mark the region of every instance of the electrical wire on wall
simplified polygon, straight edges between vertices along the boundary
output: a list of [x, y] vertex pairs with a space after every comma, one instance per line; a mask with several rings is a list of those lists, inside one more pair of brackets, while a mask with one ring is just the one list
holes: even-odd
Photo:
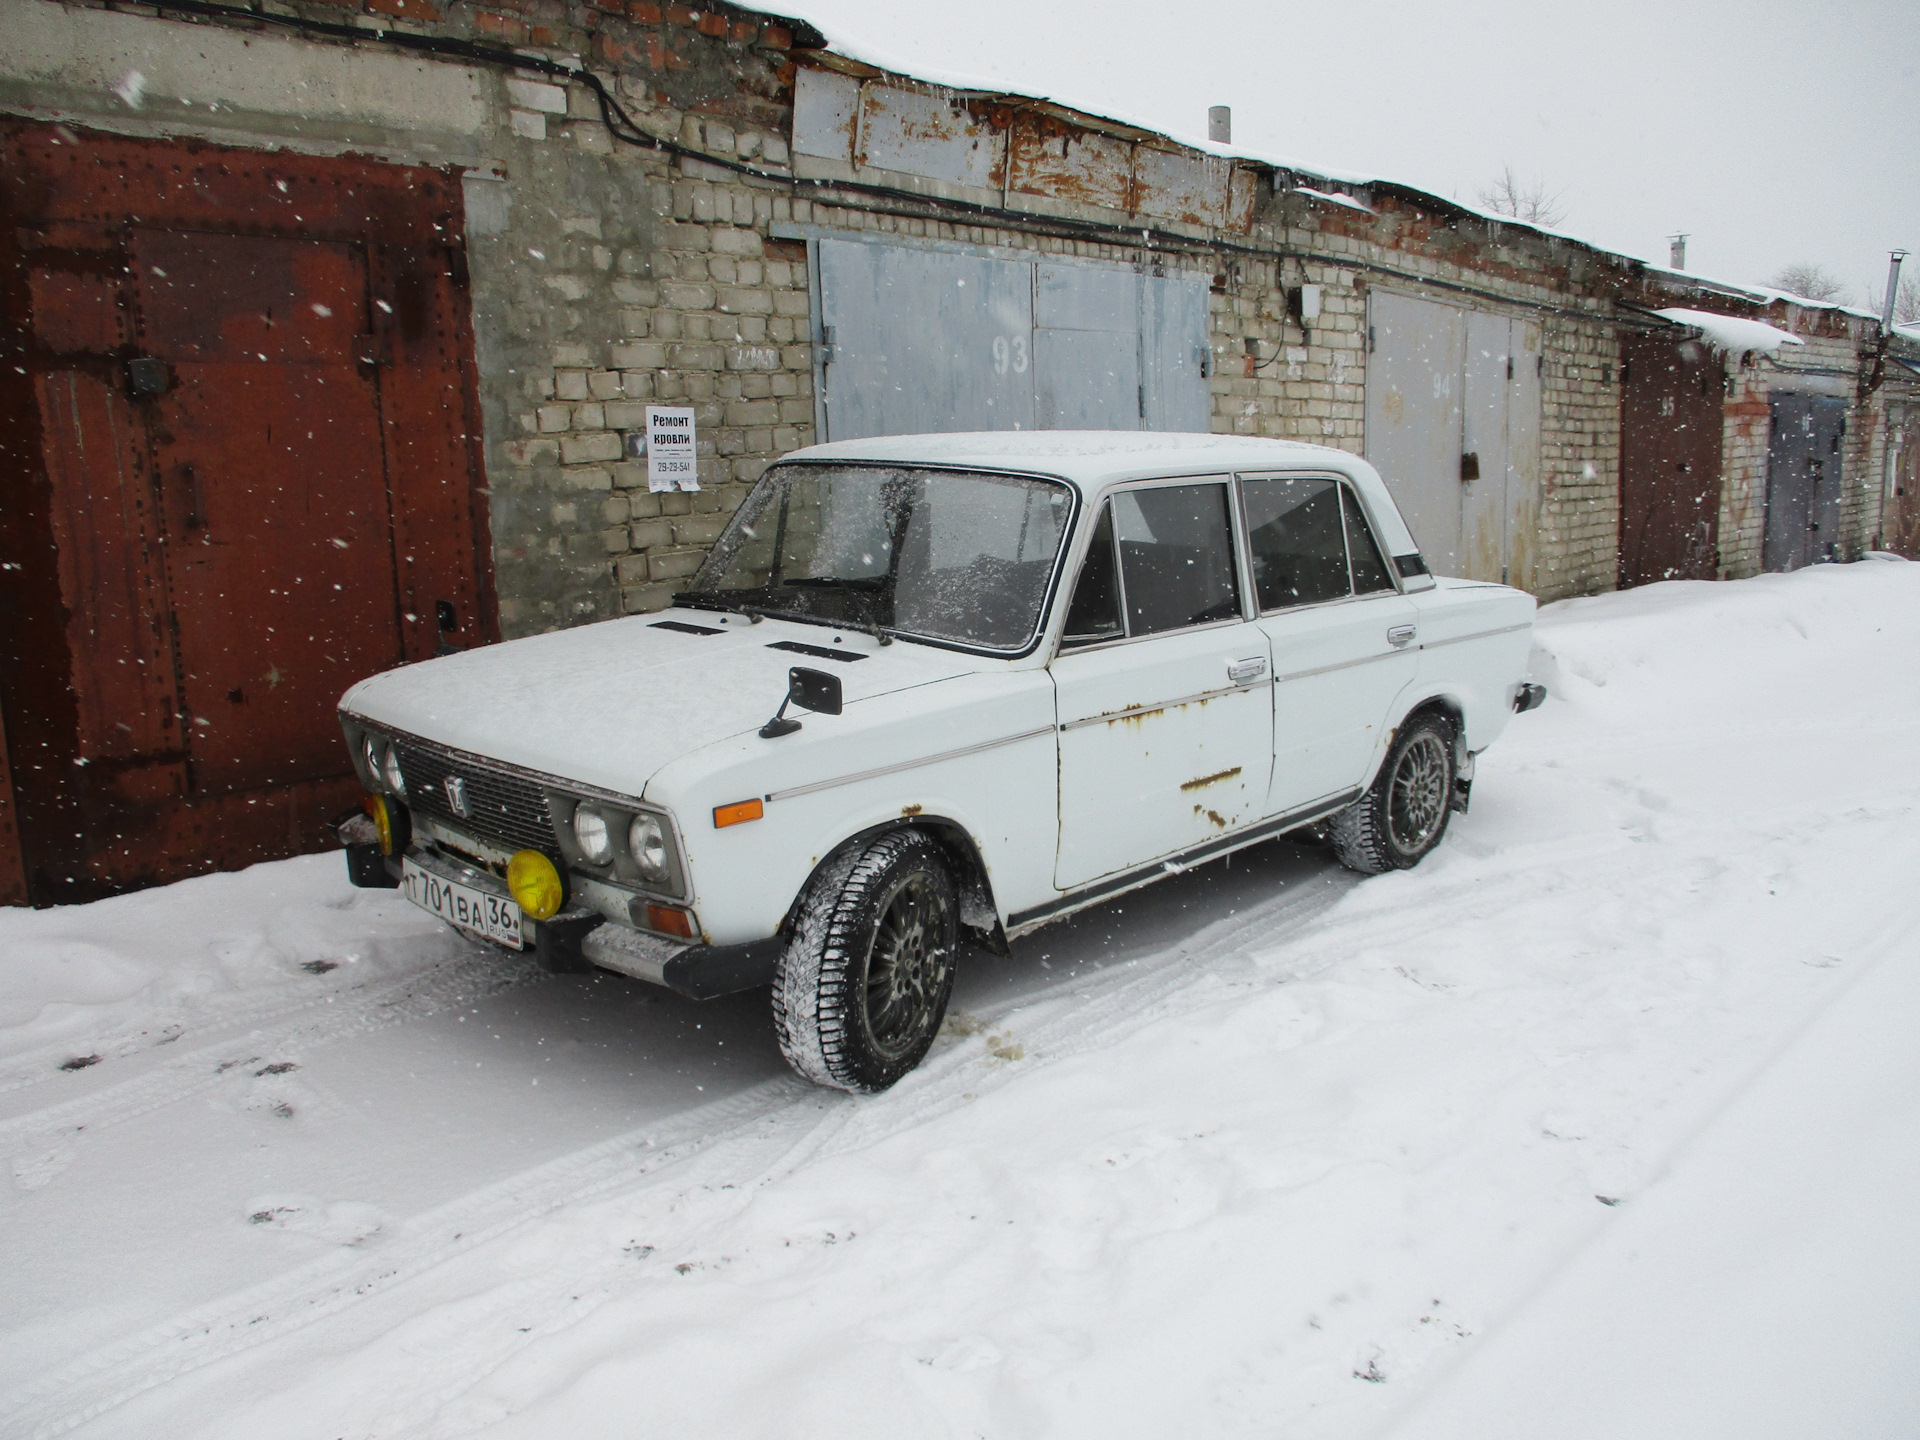
[[1650, 329], [1664, 328], [1670, 322], [1632, 318], [1619, 312], [1517, 298], [1492, 290], [1365, 261], [1234, 240], [1219, 235], [1207, 241], [1145, 225], [1044, 216], [1014, 208], [925, 194], [876, 182], [801, 176], [710, 153], [651, 133], [637, 123], [599, 77], [585, 66], [469, 40], [315, 20], [278, 12], [210, 3], [206, 0], [142, 0], [139, 11], [230, 22], [247, 27], [267, 26], [358, 45], [374, 43], [449, 60], [520, 72], [586, 86], [593, 95], [603, 123], [615, 141], [725, 170], [748, 178], [829, 197], [836, 194], [889, 201], [891, 206], [866, 205], [868, 211], [905, 218], [942, 220], [960, 216], [1060, 238], [1092, 240], [1142, 252], [1212, 258], [1223, 252], [1270, 260], [1311, 259], [1317, 264], [1581, 320]]

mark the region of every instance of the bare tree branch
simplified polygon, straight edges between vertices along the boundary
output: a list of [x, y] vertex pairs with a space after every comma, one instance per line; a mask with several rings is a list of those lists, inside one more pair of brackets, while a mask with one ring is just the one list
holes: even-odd
[[1844, 303], [1849, 299], [1850, 287], [1818, 265], [1804, 262], [1784, 266], [1767, 282], [1774, 288], [1811, 301], [1826, 303]]
[[[1902, 278], [1896, 294], [1894, 313], [1895, 324], [1906, 325], [1920, 323], [1920, 280], [1908, 274]], [[1876, 315], [1884, 313], [1885, 289], [1883, 285], [1876, 290], [1868, 290], [1867, 305]]]
[[1560, 204], [1561, 193], [1549, 193], [1541, 179], [1521, 180], [1509, 163], [1498, 179], [1478, 192], [1478, 199], [1481, 205], [1492, 212], [1546, 227], [1558, 226], [1566, 212]]

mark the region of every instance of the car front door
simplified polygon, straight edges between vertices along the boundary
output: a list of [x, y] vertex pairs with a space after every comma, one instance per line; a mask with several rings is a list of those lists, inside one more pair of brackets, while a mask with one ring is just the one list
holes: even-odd
[[1334, 799], [1362, 785], [1396, 699], [1417, 670], [1417, 610], [1396, 589], [1353, 488], [1341, 479], [1321, 476], [1242, 477], [1242, 490], [1260, 627], [1270, 639], [1274, 671], [1275, 751], [1269, 812], [1286, 813]]
[[1245, 618], [1230, 481], [1220, 478], [1146, 483], [1116, 492], [1101, 506], [1072, 596], [1065, 637], [1052, 665], [1059, 729], [1059, 844], [1055, 884], [1066, 890], [1189, 848], [1259, 820], [1266, 806], [1272, 757], [1271, 659], [1265, 633]]

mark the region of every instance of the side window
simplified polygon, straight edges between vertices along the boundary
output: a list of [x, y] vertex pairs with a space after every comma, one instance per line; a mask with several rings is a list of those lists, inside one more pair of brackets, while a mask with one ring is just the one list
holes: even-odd
[[1262, 612], [1342, 598], [1350, 594], [1347, 553], [1342, 520], [1341, 486], [1333, 480], [1309, 478], [1275, 478], [1243, 481], [1257, 598]]
[[1120, 598], [1118, 566], [1114, 542], [1111, 505], [1103, 505], [1075, 587], [1066, 622], [1062, 643], [1066, 646], [1089, 644], [1123, 635], [1125, 630]]
[[1237, 617], [1241, 611], [1234, 564], [1228, 485], [1215, 482], [1123, 491], [1111, 500], [1114, 531], [1117, 538], [1128, 635], [1136, 637]]
[[1342, 485], [1341, 489], [1355, 593], [1363, 595], [1395, 590], [1394, 585], [1368, 523], [1351, 491]]

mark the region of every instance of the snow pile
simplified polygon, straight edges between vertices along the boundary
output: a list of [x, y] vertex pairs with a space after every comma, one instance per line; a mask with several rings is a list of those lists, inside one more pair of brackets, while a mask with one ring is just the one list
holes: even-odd
[[[1420, 869], [1358, 882], [1317, 855], [1265, 846], [1235, 864], [1288, 879], [1188, 918], [1208, 866], [1021, 942], [1012, 961], [977, 961], [929, 1063], [887, 1095], [854, 1100], [781, 1079], [758, 1005], [634, 1007], [630, 1066], [607, 1035], [579, 1058], [632, 1090], [704, 1076], [694, 1108], [618, 1124], [578, 1099], [539, 1113], [564, 1060], [554, 1027], [609, 994], [564, 979], [515, 991], [518, 1006], [390, 1029], [337, 1055], [314, 1043], [300, 1057], [308, 1105], [284, 1137], [195, 1100], [98, 1138], [93, 1187], [125, 1186], [123, 1225], [91, 1224], [77, 1166], [0, 1201], [22, 1267], [4, 1316], [48, 1304], [58, 1247], [119, 1260], [128, 1284], [194, 1255], [203, 1273], [173, 1301], [75, 1292], [40, 1330], [11, 1318], [0, 1333], [0, 1431], [201, 1437], [1133, 1435], [1472, 1436], [1916, 1434], [1920, 1394], [1906, 1350], [1920, 1313], [1920, 1256], [1900, 1212], [1920, 1151], [1919, 965], [1907, 896], [1919, 863], [1920, 566], [1886, 561], [1727, 584], [1672, 583], [1545, 608], [1534, 661], [1554, 696], [1482, 757], [1471, 811]], [[151, 898], [150, 930], [177, 933], [141, 993], [166, 996], [174, 967], [204, 975], [208, 908], [179, 887]], [[106, 906], [71, 912], [69, 933], [136, 963], [143, 947]], [[228, 881], [257, 929], [275, 924], [265, 867]], [[462, 1166], [483, 1174], [457, 1201], [423, 1203], [424, 1174]], [[154, 1198], [188, 1162], [215, 1204]], [[386, 944], [421, 943], [411, 916], [377, 916]], [[545, 1160], [539, 1126], [587, 1131]], [[275, 1279], [255, 1283], [273, 1244], [290, 1247]]]
[[1801, 345], [1803, 341], [1789, 332], [1763, 322], [1687, 308], [1669, 308], [1653, 312], [1677, 324], [1696, 328], [1713, 348], [1736, 360], [1753, 351], [1775, 356], [1784, 344]]

